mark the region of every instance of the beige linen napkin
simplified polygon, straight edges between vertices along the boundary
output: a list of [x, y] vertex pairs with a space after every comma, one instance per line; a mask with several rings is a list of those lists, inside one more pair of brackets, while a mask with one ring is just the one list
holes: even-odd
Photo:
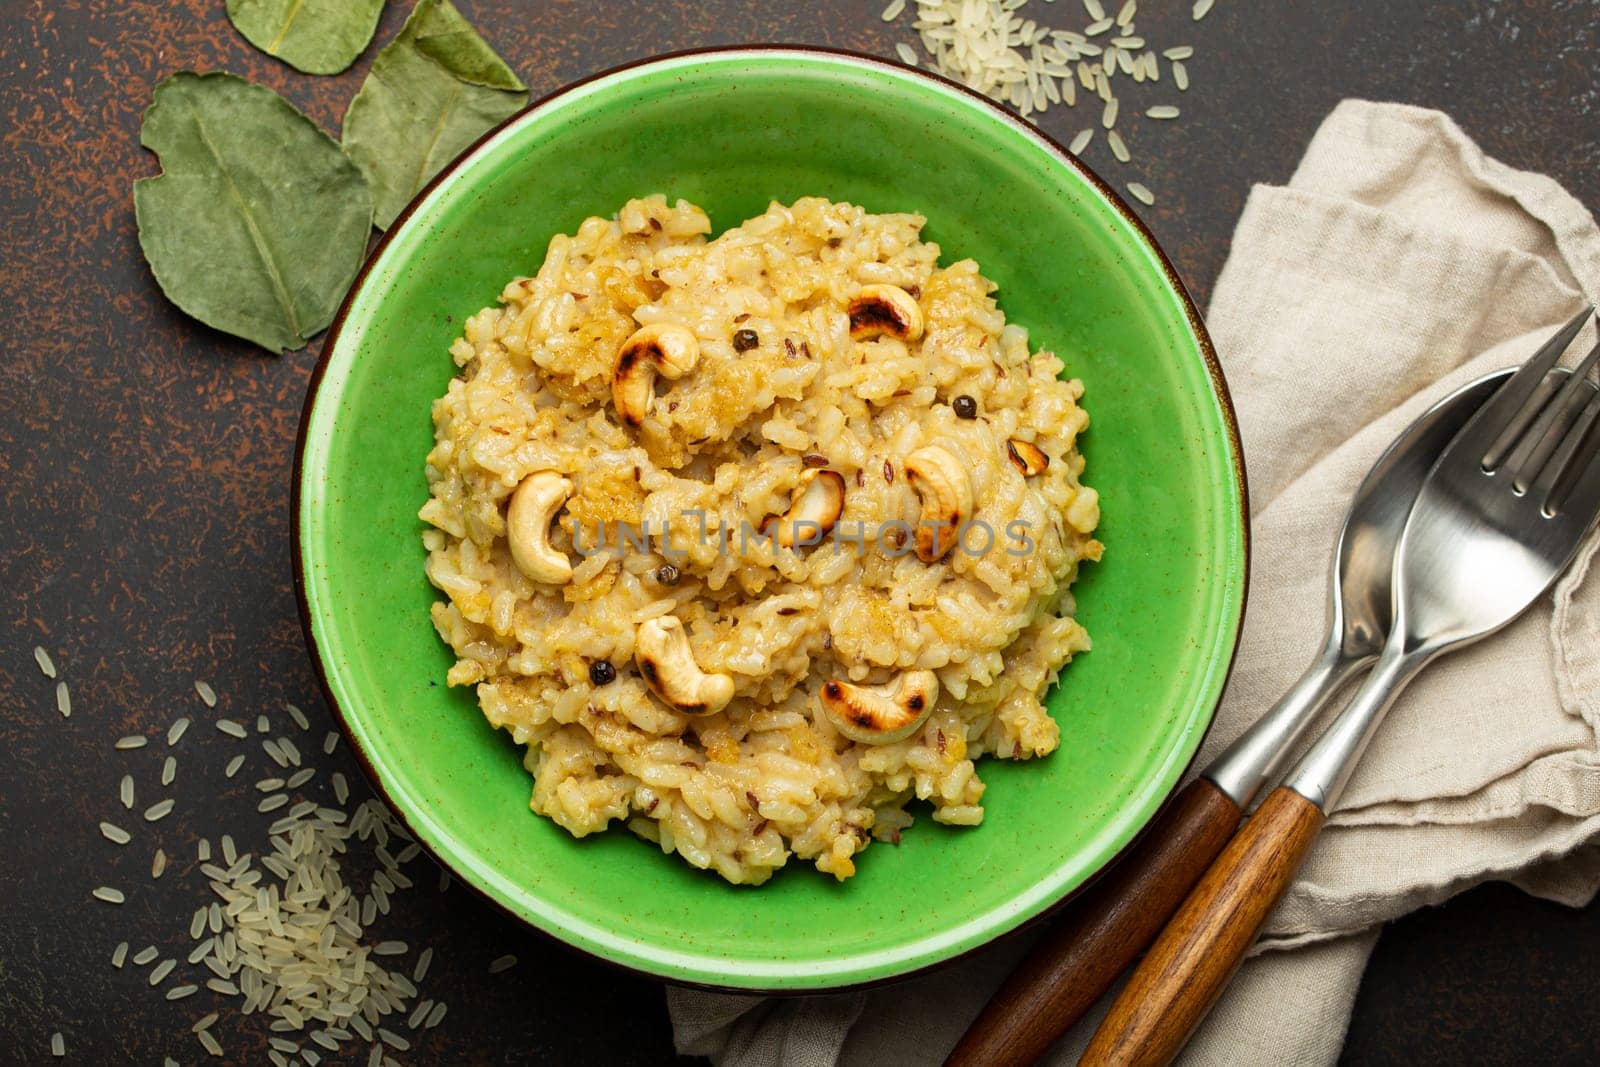
[[[1524, 359], [1600, 287], [1600, 231], [1587, 210], [1551, 180], [1492, 161], [1440, 112], [1347, 100], [1324, 122], [1288, 187], [1257, 186], [1248, 200], [1208, 318], [1237, 406], [1249, 468], [1254, 542], [1250, 600], [1240, 653], [1200, 766], [1265, 710], [1294, 680], [1320, 641], [1330, 551], [1350, 496], [1384, 447], [1426, 407], [1466, 381]], [[1534, 609], [1493, 639], [1440, 660], [1408, 689], [1367, 754], [1333, 819], [1245, 965], [1182, 1059], [1183, 1064], [1323, 1064], [1336, 1060], [1362, 970], [1382, 923], [1489, 879], [1509, 880], [1538, 896], [1578, 906], [1600, 885], [1600, 824], [1600, 580], [1583, 581], [1600, 539], [1592, 537], [1573, 570]], [[729, 1066], [938, 1063], [1026, 946], [1005, 943], [941, 972], [865, 993], [777, 1001], [668, 989], [678, 1048]], [[1073, 1064], [1105, 1002], [1054, 1049], [1051, 1063]]]

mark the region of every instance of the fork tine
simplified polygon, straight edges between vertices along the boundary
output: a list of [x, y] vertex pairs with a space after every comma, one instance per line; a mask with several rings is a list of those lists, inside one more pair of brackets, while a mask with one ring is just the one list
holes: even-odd
[[1547, 375], [1594, 311], [1593, 306], [1587, 306], [1550, 338], [1494, 395], [1473, 418], [1463, 432], [1463, 437], [1492, 438], [1483, 455], [1483, 465], [1486, 470], [1495, 470], [1538, 414], [1543, 405], [1536, 402], [1539, 393], [1548, 397], [1548, 392], [1540, 389]]
[[1550, 515], [1571, 511], [1576, 514], [1593, 513], [1600, 509], [1600, 390], [1593, 390], [1587, 404], [1562, 439], [1553, 456], [1539, 476], [1534, 488], [1536, 498], [1544, 499], [1543, 510]]
[[1515, 472], [1513, 484], [1516, 491], [1525, 491], [1563, 439], [1575, 416], [1588, 398], [1587, 387], [1588, 375], [1600, 358], [1600, 344], [1596, 344], [1581, 363], [1572, 371], [1553, 400], [1545, 406], [1527, 433], [1513, 451], [1506, 465]]

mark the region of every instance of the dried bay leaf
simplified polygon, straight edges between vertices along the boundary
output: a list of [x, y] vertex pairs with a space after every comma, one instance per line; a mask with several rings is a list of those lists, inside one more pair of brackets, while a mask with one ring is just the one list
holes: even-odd
[[255, 47], [278, 58], [298, 70], [309, 74], [336, 74], [348, 68], [371, 41], [386, 0], [227, 0], [227, 13], [235, 28]]
[[141, 143], [160, 157], [162, 174], [134, 182], [134, 204], [141, 247], [164, 294], [184, 312], [207, 324], [277, 352], [298, 348], [329, 323], [362, 261], [371, 224], [372, 196], [361, 174], [333, 140], [277, 94], [230, 74], [179, 72], [159, 84], [141, 126]]
[[419, 0], [400, 33], [377, 56], [368, 75], [345, 115], [342, 137], [345, 150], [361, 168], [373, 189], [376, 225], [385, 229], [429, 179], [486, 131], [522, 108], [527, 102], [527, 87], [447, 0]]

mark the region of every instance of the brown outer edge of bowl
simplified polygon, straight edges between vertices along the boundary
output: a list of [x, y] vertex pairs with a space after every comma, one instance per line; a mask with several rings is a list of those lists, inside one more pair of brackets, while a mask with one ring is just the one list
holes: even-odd
[[498, 133], [530, 112], [591, 82], [643, 66], [686, 57], [773, 52], [805, 53], [888, 69], [899, 75], [929, 79], [974, 100], [1000, 119], [1034, 139], [1093, 186], [1133, 228], [1155, 254], [1165, 279], [1182, 301], [1184, 313], [1200, 347], [1215, 396], [1220, 403], [1240, 491], [1240, 523], [1243, 572], [1240, 606], [1233, 636], [1233, 650], [1222, 679], [1224, 687], [1236, 660], [1249, 591], [1251, 549], [1247, 477], [1234, 405], [1213, 344], [1199, 312], [1172, 263], [1151, 232], [1114, 189], [1051, 136], [976, 91], [942, 75], [909, 67], [872, 55], [823, 46], [780, 44], [752, 44], [679, 50], [629, 62], [571, 82], [537, 99], [480, 137], [430, 180], [386, 229], [361, 266], [327, 331], [308, 385], [297, 432], [291, 490], [291, 528], [293, 532], [293, 578], [301, 626], [323, 698], [333, 712], [374, 789], [430, 858], [493, 908], [553, 944], [634, 976], [700, 990], [758, 996], [808, 996], [866, 989], [891, 984], [949, 966], [996, 943], [1049, 920], [1131, 851], [1170, 801], [1193, 765], [1213, 724], [1218, 701], [1213, 703], [1195, 751], [1166, 798], [1123, 848], [1073, 890], [1023, 922], [957, 954], [889, 976], [831, 986], [802, 989], [726, 986], [667, 977], [585, 950], [532, 923], [461, 875], [423, 839], [391, 796], [364, 748], [358, 741], [331, 689], [312, 624], [305, 584], [303, 550], [300, 539], [301, 489], [308, 424], [323, 378], [351, 304], [386, 245], [423, 199]]

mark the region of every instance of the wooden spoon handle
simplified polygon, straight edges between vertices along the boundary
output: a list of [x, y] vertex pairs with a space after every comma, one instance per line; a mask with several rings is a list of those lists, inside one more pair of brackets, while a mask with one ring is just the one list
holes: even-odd
[[1166, 1065], [1179, 1053], [1238, 967], [1268, 915], [1296, 873], [1326, 818], [1316, 805], [1291, 789], [1279, 787], [1267, 798], [1185, 900], [1116, 999], [1079, 1062], [1083, 1065]]
[[1208, 780], [1201, 777], [1182, 790], [1153, 822], [1133, 849], [1068, 907], [989, 1002], [946, 1061], [946, 1067], [1018, 1067], [1036, 1062], [1056, 1039], [1084, 1014], [1154, 937], [1238, 827], [1240, 807]]

